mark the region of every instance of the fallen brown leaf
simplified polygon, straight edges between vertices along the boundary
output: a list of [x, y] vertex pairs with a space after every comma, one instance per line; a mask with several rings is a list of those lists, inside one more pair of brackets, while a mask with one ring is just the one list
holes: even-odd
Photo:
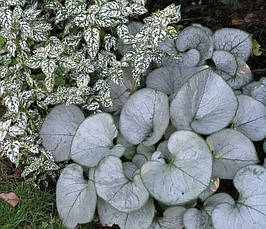
[[235, 18], [237, 19], [232, 19], [232, 25], [241, 25], [245, 22], [244, 21], [243, 19], [239, 19]]
[[13, 207], [15, 207], [20, 201], [19, 197], [14, 193], [12, 192], [8, 193], [0, 193], [0, 199], [2, 199], [7, 202], [7, 203]]

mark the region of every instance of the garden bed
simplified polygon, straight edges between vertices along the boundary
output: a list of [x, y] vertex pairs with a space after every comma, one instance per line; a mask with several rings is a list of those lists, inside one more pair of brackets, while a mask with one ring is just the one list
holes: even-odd
[[[266, 2], [263, 0], [258, 0], [254, 1], [250, 0], [234, 1], [235, 5], [223, 4], [215, 0], [204, 0], [199, 4], [195, 1], [190, 1], [152, 0], [147, 3], [148, 12], [142, 18], [159, 9], [163, 9], [171, 3], [177, 4], [181, 3], [182, 18], [178, 24], [186, 27], [193, 23], [198, 23], [209, 28], [213, 31], [226, 27], [238, 28], [252, 34], [252, 38], [258, 42], [261, 46], [260, 51], [261, 55], [252, 55], [249, 59], [247, 63], [251, 69], [255, 80], [257, 81], [261, 78], [266, 76], [266, 20], [265, 16], [266, 12]], [[0, 222], [0, 227], [4, 229], [15, 228], [23, 228], [27, 229], [34, 228], [64, 228], [60, 220], [56, 209], [55, 200], [55, 190], [56, 180], [49, 180], [49, 185], [46, 189], [41, 186], [42, 191], [38, 190], [31, 190], [33, 187], [25, 183], [25, 179], [20, 176], [24, 168], [17, 168], [6, 158], [0, 158], [0, 193], [5, 192], [15, 192], [20, 197], [21, 201], [14, 209], [7, 204], [0, 200], [0, 218], [5, 220]], [[226, 191], [237, 200], [238, 194], [232, 184], [232, 180], [225, 180], [221, 179], [219, 192]], [[259, 159], [259, 164], [263, 164], [264, 156], [262, 145], [262, 141], [257, 141], [255, 145]], [[93, 222], [92, 224], [80, 226], [79, 228], [102, 228], [99, 223]], [[0, 106], [0, 117], [4, 114], [5, 110], [3, 106]], [[156, 214], [161, 215], [161, 211]], [[32, 211], [35, 207], [36, 205], [36, 210]], [[114, 226], [113, 228], [119, 228]]]

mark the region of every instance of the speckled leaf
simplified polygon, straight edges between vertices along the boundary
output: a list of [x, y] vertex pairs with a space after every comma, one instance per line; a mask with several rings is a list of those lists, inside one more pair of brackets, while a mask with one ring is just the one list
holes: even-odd
[[43, 57], [38, 55], [32, 55], [26, 62], [27, 66], [34, 69], [40, 68], [42, 63]]
[[46, 76], [51, 77], [55, 70], [57, 66], [56, 67], [56, 63], [54, 59], [44, 59], [41, 64], [41, 68], [43, 72]]
[[255, 147], [248, 137], [237, 131], [230, 129], [224, 129], [211, 135], [206, 139], [206, 141], [213, 153], [214, 160], [213, 163], [213, 175], [222, 179], [233, 179], [233, 178], [238, 170], [243, 167], [250, 164], [255, 164], [259, 162]]
[[151, 225], [154, 214], [155, 209], [152, 198], [151, 200], [150, 198], [147, 203], [141, 208], [138, 210], [134, 211], [130, 213], [124, 213], [119, 211], [103, 200], [99, 199], [97, 204], [99, 219], [100, 217], [100, 221], [103, 226], [111, 226], [114, 224], [118, 225], [121, 229], [146, 229]]
[[159, 141], [167, 127], [169, 122], [169, 110], [168, 99], [166, 95], [162, 92], [153, 90], [153, 89], [146, 88], [137, 91], [131, 96], [129, 98], [122, 110], [120, 118], [120, 130], [122, 134], [130, 143], [134, 144], [138, 144], [142, 142], [146, 145], [152, 145]]
[[237, 106], [237, 100], [231, 88], [226, 84], [222, 78], [211, 70], [208, 69], [204, 71], [198, 72], [187, 81], [176, 94], [170, 106], [170, 113], [172, 124], [178, 129], [193, 129], [195, 132], [203, 134], [210, 134], [219, 130], [227, 126], [232, 120], [236, 112]]
[[0, 120], [0, 140], [2, 143], [5, 138], [5, 136], [6, 136], [9, 129], [11, 125], [11, 121], [13, 120], [10, 119], [4, 122], [1, 122]]
[[[144, 24], [140, 22], [130, 22], [127, 27], [129, 34], [129, 36], [125, 36], [126, 34], [125, 35], [121, 33], [119, 37], [120, 37], [125, 41], [129, 40], [127, 41], [133, 40], [134, 36], [140, 31]], [[132, 50], [132, 45], [125, 44], [121, 39], [119, 39], [118, 44], [118, 51], [120, 52], [123, 57], [127, 52]], [[132, 34], [133, 36], [133, 37], [131, 36]]]
[[2, 27], [7, 30], [10, 30], [12, 26], [13, 22], [13, 18], [12, 11], [7, 8], [9, 7], [0, 7], [0, 23], [1, 27]]
[[11, 56], [15, 57], [15, 54], [17, 47], [14, 41], [10, 40], [9, 40], [6, 42], [6, 46], [8, 51]]
[[81, 110], [77, 106], [73, 105], [66, 106], [62, 104], [54, 107], [46, 117], [42, 126], [40, 130], [39, 134], [42, 139], [42, 143], [45, 148], [46, 149], [52, 152], [54, 158], [56, 162], [67, 160], [70, 158], [70, 154], [71, 144], [73, 138], [79, 125], [85, 118]]
[[235, 205], [226, 203], [220, 204], [216, 206], [212, 212], [212, 221], [215, 229], [230, 229], [234, 228], [245, 229], [255, 228], [258, 229], [262, 229], [266, 228], [266, 174], [266, 168], [256, 165], [249, 165], [245, 167], [240, 169], [237, 173], [233, 180], [235, 188], [239, 191], [240, 195], [238, 200]]
[[252, 47], [252, 43], [251, 36], [247, 33], [238, 29], [232, 28], [223, 28], [221, 29], [216, 31], [213, 36], [214, 49], [217, 50], [223, 50], [231, 53], [235, 55], [238, 59], [243, 61], [247, 61], [251, 52]]
[[207, 68], [208, 68], [208, 66], [196, 67], [186, 68], [188, 67], [181, 67], [175, 66], [177, 67], [166, 67], [158, 68], [149, 73], [146, 79], [146, 83], [147, 87], [161, 91], [166, 94], [170, 96], [173, 96], [182, 86], [188, 79], [198, 72], [199, 72]]
[[208, 146], [200, 136], [190, 131], [182, 130], [183, 131], [178, 131], [172, 134], [168, 142], [168, 148], [173, 158], [167, 164], [159, 161], [149, 161], [144, 164], [141, 169], [141, 176], [145, 186], [153, 197], [159, 201], [167, 205], [171, 205], [182, 204], [194, 199], [208, 186], [211, 178], [212, 168], [212, 157]]
[[119, 17], [121, 14], [120, 6], [117, 2], [113, 1], [109, 1], [111, 2], [108, 2], [102, 5], [100, 11], [98, 13], [100, 16], [105, 17]]
[[247, 84], [253, 79], [251, 71], [249, 67], [245, 62], [241, 60], [237, 60], [237, 58], [232, 54], [230, 52], [217, 50], [213, 54], [212, 60], [214, 61], [214, 62], [216, 66], [216, 70], [215, 71], [234, 89], [238, 89]]
[[122, 212], [129, 213], [133, 211], [137, 210], [143, 207], [149, 198], [149, 194], [142, 182], [139, 174], [135, 175], [132, 181], [130, 180], [124, 175], [122, 163], [120, 159], [114, 156], [107, 156], [101, 160], [95, 172], [95, 183], [98, 196], [105, 200], [115, 208]]
[[233, 120], [233, 128], [241, 132], [251, 139], [253, 141], [258, 141], [263, 140], [266, 136], [266, 109], [265, 105], [249, 96], [244, 95], [241, 95], [237, 96], [239, 104], [236, 115], [235, 116]]
[[189, 26], [183, 30], [179, 33], [176, 42], [176, 47], [180, 52], [184, 52], [187, 50], [192, 49], [196, 49], [200, 54], [200, 61], [203, 61], [208, 59], [212, 56], [213, 50], [213, 46], [212, 37], [201, 28], [197, 26]]
[[100, 44], [100, 31], [96, 28], [94, 28], [88, 27], [87, 30], [84, 31], [84, 38], [87, 44], [88, 52], [89, 55], [91, 59], [94, 59], [98, 52]]
[[84, 180], [82, 167], [76, 164], [70, 164], [63, 170], [58, 180], [56, 188], [56, 200], [57, 208], [59, 215], [63, 220], [64, 224], [69, 228], [74, 228], [78, 224], [87, 223], [93, 220], [96, 207], [97, 198], [94, 183], [91, 181]]
[[53, 91], [55, 83], [55, 79], [54, 75], [50, 75], [52, 76], [47, 76], [45, 79], [45, 86], [48, 92], [51, 93]]
[[18, 97], [16, 96], [9, 96], [9, 95], [5, 97], [4, 100], [5, 106], [7, 107], [8, 111], [17, 113], [19, 110], [20, 102]]
[[175, 206], [177, 207], [171, 207], [166, 209], [163, 214], [163, 217], [155, 218], [152, 225], [148, 228], [151, 229], [182, 229], [184, 228], [183, 219], [184, 214], [186, 210], [186, 208], [179, 206]]
[[110, 114], [106, 113], [98, 113], [87, 118], [82, 122], [77, 130], [72, 142], [71, 149], [71, 159], [81, 165], [89, 167], [95, 167], [104, 156], [109, 155], [115, 155], [119, 157], [123, 155], [125, 148], [121, 145], [113, 145], [113, 140], [117, 135], [117, 130], [114, 124], [113, 118]]

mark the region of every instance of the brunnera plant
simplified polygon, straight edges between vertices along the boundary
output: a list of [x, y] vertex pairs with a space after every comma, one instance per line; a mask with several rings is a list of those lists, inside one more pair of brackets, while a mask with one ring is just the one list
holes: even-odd
[[[255, 97], [244, 94], [247, 89], [250, 94], [255, 89], [251, 84], [250, 79], [244, 83], [237, 72], [228, 79], [228, 73], [221, 74], [221, 63], [225, 63], [226, 71], [230, 69], [230, 54], [238, 61], [246, 61], [250, 53], [249, 38], [244, 31], [229, 29], [221, 29], [214, 33], [198, 24], [183, 30], [173, 39], [168, 38], [160, 44], [160, 47], [174, 47], [177, 56], [182, 56], [182, 59], [172, 59], [170, 55], [162, 61], [162, 66], [151, 70], [146, 78], [146, 82], [133, 93], [125, 93], [132, 85], [133, 76], [127, 75], [121, 85], [113, 85], [111, 96], [114, 102], [111, 110], [84, 117], [78, 106], [62, 104], [54, 107], [46, 118], [40, 132], [40, 136], [57, 161], [72, 159], [72, 162], [62, 172], [57, 183], [56, 195], [58, 212], [67, 227], [74, 228], [79, 224], [90, 222], [97, 216], [103, 226], [111, 226], [115, 224], [124, 229], [140, 228], [145, 229], [191, 229], [254, 228], [265, 229], [266, 205], [266, 170], [259, 158], [253, 143], [264, 140], [263, 146], [265, 149], [266, 125], [266, 106]], [[240, 196], [236, 200], [227, 193], [219, 191], [220, 179], [230, 179]], [[192, 49], [199, 53], [199, 61], [190, 66], [189, 53]], [[215, 60], [213, 66], [208, 66], [205, 61], [211, 58], [215, 59], [217, 51], [229, 53]], [[187, 40], [187, 47], [178, 49], [172, 45], [180, 38]], [[217, 40], [218, 35], [226, 38], [224, 42], [228, 44], [234, 43], [232, 49], [222, 44], [222, 40]], [[204, 47], [208, 52], [204, 58]], [[158, 217], [157, 211], [164, 214]], [[254, 83], [261, 85], [262, 80]], [[238, 93], [234, 91], [237, 84]], [[198, 44], [193, 46], [196, 39]], [[214, 43], [205, 43], [206, 40]]]
[[[180, 18], [180, 7], [172, 5], [145, 18], [141, 23], [143, 27], [136, 33], [127, 27], [131, 21], [138, 20], [138, 16], [148, 12], [145, 6], [146, 0], [58, 0], [54, 1], [24, 0], [0, 0], [0, 92], [1, 102], [5, 109], [5, 113], [0, 119], [0, 156], [6, 156], [16, 165], [24, 168], [22, 176], [28, 178], [27, 181], [32, 181], [35, 186], [43, 182], [47, 185], [48, 177], [55, 177], [55, 171], [59, 169], [60, 165], [53, 162], [67, 159], [70, 156], [64, 155], [64, 151], [69, 148], [70, 144], [57, 148], [48, 141], [43, 143], [38, 134], [50, 107], [58, 104], [77, 105], [87, 114], [92, 114], [112, 107], [110, 88], [112, 84], [121, 84], [126, 71], [132, 72], [133, 78], [131, 83], [136, 87], [146, 72], [151, 63], [160, 63], [163, 56], [168, 55], [157, 48], [159, 44], [165, 37], [175, 35], [175, 28], [169, 25], [178, 22]], [[72, 130], [66, 133], [72, 136], [75, 132], [75, 125], [84, 120], [82, 113], [67, 126]], [[122, 45], [130, 46], [130, 51], [121, 57], [118, 50]], [[54, 159], [51, 149], [63, 152]], [[62, 128], [57, 129], [53, 128], [58, 137]], [[61, 112], [67, 112], [63, 106]], [[57, 127], [61, 126], [59, 121]], [[56, 142], [58, 138], [52, 140]]]

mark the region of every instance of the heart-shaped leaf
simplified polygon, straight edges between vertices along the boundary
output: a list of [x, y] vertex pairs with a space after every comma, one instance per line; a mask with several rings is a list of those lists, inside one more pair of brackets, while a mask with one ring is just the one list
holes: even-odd
[[70, 159], [71, 142], [75, 134], [77, 129], [80, 124], [85, 118], [81, 110], [77, 106], [73, 105], [66, 106], [65, 104], [61, 104], [54, 107], [49, 113], [46, 117], [42, 126], [40, 130], [39, 134], [42, 139], [42, 143], [45, 148], [46, 149], [52, 152], [54, 158], [56, 162], [58, 162]]
[[212, 37], [203, 29], [198, 26], [189, 26], [181, 31], [178, 35], [177, 39], [176, 40], [176, 46], [177, 50], [181, 52], [185, 52], [187, 50], [195, 49], [199, 52], [200, 56], [200, 61], [203, 61], [208, 59], [211, 58], [213, 51], [213, 46]]
[[171, 207], [166, 209], [163, 214], [163, 217], [155, 218], [152, 224], [149, 228], [150, 229], [183, 229], [184, 224], [183, 223], [183, 217], [186, 210], [186, 208], [179, 206], [175, 206], [177, 207]]
[[168, 142], [168, 148], [173, 158], [167, 163], [160, 160], [149, 161], [144, 164], [141, 169], [141, 177], [145, 186], [153, 197], [159, 201], [167, 205], [171, 205], [182, 204], [194, 199], [203, 191], [208, 187], [210, 181], [212, 170], [212, 158], [210, 150], [208, 146], [202, 138], [196, 134], [190, 131], [182, 130], [184, 131], [178, 131], [172, 134]]
[[247, 64], [243, 61], [238, 59], [232, 54], [230, 52], [218, 50], [213, 53], [212, 61], [213, 60], [214, 61], [216, 68], [216, 72], [234, 89], [238, 89], [247, 84], [253, 79], [251, 71]]
[[56, 188], [56, 199], [57, 209], [60, 216], [63, 220], [64, 224], [69, 228], [74, 228], [79, 224], [88, 223], [93, 219], [95, 211], [97, 198], [95, 187], [93, 182], [89, 180], [85, 180], [83, 176], [83, 172], [82, 167], [76, 164], [70, 164], [63, 170], [58, 180]]
[[251, 228], [262, 229], [266, 228], [266, 174], [266, 168], [256, 165], [249, 165], [239, 170], [233, 180], [235, 188], [240, 192], [240, 196], [236, 204], [223, 203], [216, 206], [212, 212], [212, 221], [215, 229], [226, 229], [239, 228], [240, 224], [242, 229], [249, 229]]
[[83, 121], [80, 125], [72, 142], [71, 151], [71, 159], [81, 165], [89, 167], [95, 167], [104, 156], [109, 155], [115, 155], [119, 157], [123, 155], [125, 148], [121, 145], [113, 146], [113, 140], [117, 135], [117, 130], [114, 124], [113, 118], [110, 114], [104, 113], [99, 113], [89, 117]]
[[214, 49], [217, 50], [221, 50], [229, 52], [233, 54], [240, 60], [245, 61], [249, 58], [252, 48], [252, 43], [251, 36], [247, 33], [238, 29], [232, 28], [225, 28], [218, 30], [214, 33], [213, 38]]
[[130, 213], [126, 213], [118, 211], [117, 209], [113, 207], [105, 201], [101, 199], [99, 199], [97, 204], [99, 219], [100, 217], [100, 221], [103, 226], [111, 226], [114, 224], [118, 225], [121, 229], [146, 229], [151, 225], [154, 215], [155, 208], [153, 203], [153, 199], [150, 198], [144, 206], [138, 210], [134, 211]]
[[95, 184], [98, 195], [107, 202], [120, 211], [127, 213], [137, 210], [144, 206], [147, 201], [149, 197], [149, 194], [142, 182], [139, 173], [134, 176], [132, 181], [125, 176], [122, 163], [120, 159], [114, 156], [108, 156], [101, 160], [95, 172]]
[[219, 130], [227, 126], [232, 121], [237, 109], [237, 100], [231, 88], [226, 84], [222, 78], [211, 70], [208, 69], [197, 73], [187, 80], [175, 96], [170, 106], [170, 114], [172, 123], [178, 130], [182, 129], [193, 130], [198, 133], [205, 134], [210, 134]]
[[266, 107], [260, 102], [256, 100], [251, 97], [244, 95], [239, 95], [237, 97], [239, 105], [237, 111], [237, 112], [233, 120], [233, 124], [234, 128], [235, 129], [241, 132], [251, 139], [253, 141], [258, 141], [263, 140], [266, 136]]
[[122, 134], [130, 143], [134, 144], [138, 144], [142, 142], [146, 145], [152, 145], [159, 141], [167, 127], [169, 122], [169, 107], [168, 100], [167, 96], [163, 93], [149, 88], [145, 88], [137, 91], [129, 98], [122, 110], [120, 117], [120, 130]]
[[206, 141], [210, 148], [213, 152], [214, 161], [213, 162], [213, 175], [222, 179], [233, 179], [233, 178], [238, 170], [243, 167], [250, 164], [255, 164], [259, 162], [255, 147], [248, 137], [237, 131], [230, 129], [224, 129], [211, 135], [206, 139]]
[[182, 86], [188, 79], [196, 73], [206, 69], [209, 66], [195, 67], [189, 67], [191, 68], [174, 66], [172, 67], [166, 67], [158, 68], [153, 71], [149, 73], [146, 79], [146, 83], [147, 87], [161, 91], [166, 94], [170, 96], [173, 96]]

